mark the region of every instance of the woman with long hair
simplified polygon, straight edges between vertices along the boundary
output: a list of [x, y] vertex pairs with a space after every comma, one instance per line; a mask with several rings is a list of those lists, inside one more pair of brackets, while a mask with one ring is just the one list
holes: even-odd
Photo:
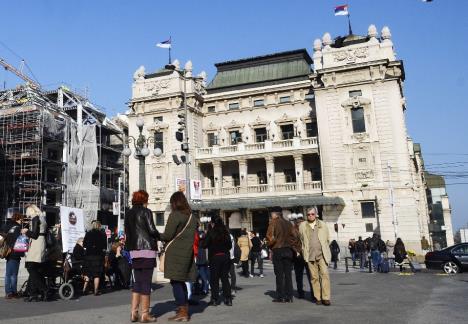
[[165, 232], [161, 234], [161, 240], [167, 243], [166, 246], [164, 260], [164, 277], [170, 280], [172, 287], [175, 300], [178, 308], [175, 316], [169, 318], [170, 321], [189, 321], [188, 298], [187, 288], [185, 282], [194, 282], [196, 279], [196, 266], [194, 260], [194, 254], [193, 247], [196, 229], [198, 220], [192, 217], [192, 212], [188, 202], [185, 196], [182, 192], [178, 191], [171, 195], [170, 201], [171, 211], [165, 228]]
[[[156, 265], [156, 256], [157, 242], [159, 238], [159, 233], [155, 226], [151, 210], [147, 208], [149, 195], [144, 189], [133, 193], [132, 200], [132, 208], [128, 210], [125, 216], [125, 231], [126, 237], [125, 244], [126, 250], [130, 251], [130, 255], [132, 262], [132, 267], [135, 281], [133, 285], [131, 304], [131, 322], [135, 322], [139, 320], [143, 323], [156, 322], [157, 319], [150, 314], [150, 299], [152, 278], [154, 269]], [[139, 308], [141, 308], [140, 317], [139, 316]]]
[[[94, 287], [94, 295], [97, 296], [101, 294], [99, 290], [100, 280], [104, 272], [104, 265], [105, 253], [107, 249], [107, 240], [106, 235], [101, 228], [101, 223], [98, 221], [92, 221], [92, 229], [85, 234], [83, 245], [85, 252], [85, 264], [84, 271], [89, 280], [93, 279]], [[86, 293], [88, 286], [88, 281], [85, 281], [83, 289], [83, 293]]]
[[211, 298], [209, 305], [214, 306], [219, 305], [219, 279], [221, 279], [223, 289], [224, 303], [228, 306], [232, 306], [231, 286], [229, 282], [228, 277], [231, 265], [230, 252], [232, 245], [230, 234], [219, 216], [215, 216], [211, 221], [210, 228], [203, 243], [203, 247], [207, 248], [208, 252], [210, 272]]
[[402, 238], [397, 238], [396, 243], [395, 241], [394, 251], [393, 253], [395, 257], [395, 262], [399, 264], [401, 264], [404, 260], [406, 258], [407, 254], [404, 243], [403, 242], [401, 239]]
[[24, 257], [24, 252], [17, 252], [13, 251], [13, 248], [17, 239], [21, 234], [21, 230], [24, 217], [23, 214], [15, 213], [12, 217], [5, 225], [2, 232], [6, 233], [5, 244], [11, 248], [11, 252], [5, 257], [6, 261], [5, 276], [5, 299], [18, 298], [17, 289], [17, 281], [21, 257]]

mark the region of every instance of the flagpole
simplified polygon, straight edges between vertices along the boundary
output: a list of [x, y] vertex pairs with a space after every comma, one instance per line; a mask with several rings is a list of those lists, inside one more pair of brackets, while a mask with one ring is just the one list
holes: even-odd
[[170, 45], [168, 51], [169, 59], [169, 63], [168, 63], [170, 66], [171, 62], [171, 50], [172, 44], [171, 37], [170, 35], [169, 42], [170, 40]]
[[350, 14], [348, 10], [347, 18], [348, 16], [348, 21], [349, 35], [352, 35], [353, 34], [350, 20]]

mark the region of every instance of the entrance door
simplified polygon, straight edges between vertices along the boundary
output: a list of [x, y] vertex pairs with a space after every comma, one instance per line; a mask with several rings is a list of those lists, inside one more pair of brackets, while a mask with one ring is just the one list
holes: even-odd
[[269, 223], [269, 215], [267, 210], [256, 210], [252, 211], [252, 228], [258, 235], [261, 239], [265, 238], [267, 231]]

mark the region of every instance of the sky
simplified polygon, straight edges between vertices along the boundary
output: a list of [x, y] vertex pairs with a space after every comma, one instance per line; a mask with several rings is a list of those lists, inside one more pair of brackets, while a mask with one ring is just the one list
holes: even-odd
[[[366, 35], [369, 24], [375, 24], [380, 32], [382, 26], [389, 25], [398, 58], [404, 61], [406, 76], [404, 91], [407, 102], [407, 130], [415, 142], [421, 143], [427, 169], [446, 175], [447, 188], [452, 208], [454, 229], [468, 223], [468, 126], [468, 110], [466, 96], [468, 92], [468, 20], [465, 12], [466, 0], [434, 0], [428, 4], [420, 0], [288, 0], [236, 0], [159, 1], [155, 0], [82, 0], [78, 1], [32, 0], [3, 0], [0, 21], [0, 57], [19, 67], [21, 58], [25, 59], [33, 74], [43, 86], [51, 88], [64, 84], [88, 94], [92, 101], [103, 108], [110, 116], [125, 112], [130, 98], [133, 72], [142, 64], [149, 73], [167, 64], [167, 50], [157, 48], [155, 44], [172, 36], [173, 56], [183, 63], [192, 59], [195, 74], [205, 70], [210, 80], [215, 74], [214, 63], [306, 47], [311, 55], [313, 41], [329, 31], [333, 37], [348, 33], [346, 17], [335, 17], [333, 13], [334, 6], [349, 3], [354, 34]], [[0, 82], [8, 87], [15, 86], [19, 81], [11, 74], [0, 70]]]

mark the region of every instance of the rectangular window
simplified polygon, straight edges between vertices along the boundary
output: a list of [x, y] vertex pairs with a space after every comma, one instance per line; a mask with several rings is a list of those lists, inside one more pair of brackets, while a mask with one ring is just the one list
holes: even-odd
[[257, 172], [257, 174], [258, 184], [267, 184], [267, 176], [266, 171], [261, 171]]
[[264, 106], [264, 100], [262, 99], [256, 99], [258, 100], [254, 100], [254, 105], [255, 107]]
[[281, 125], [282, 138], [283, 140], [292, 139], [294, 136], [294, 128], [293, 124], [289, 124], [285, 125]]
[[293, 169], [284, 169], [283, 171], [285, 178], [285, 182], [288, 183], [295, 183], [296, 181], [296, 177], [295, 170]]
[[163, 226], [165, 225], [165, 221], [164, 212], [156, 212], [156, 226]]
[[278, 99], [280, 99], [280, 103], [289, 103], [291, 101], [291, 97], [289, 96], [283, 96]]
[[236, 145], [241, 142], [242, 142], [242, 138], [240, 133], [237, 129], [236, 131], [231, 131], [230, 134], [230, 145]]
[[260, 143], [264, 142], [267, 138], [267, 133], [266, 128], [256, 128], [255, 130], [256, 142], [259, 143]]
[[362, 96], [362, 91], [360, 90], [351, 90], [353, 91], [349, 91], [349, 96], [350, 98], [358, 96]]
[[158, 117], [154, 117], [153, 120], [154, 122], [158, 121], [162, 122], [163, 120], [163, 116], [156, 116]]
[[239, 103], [237, 102], [233, 103], [230, 103], [229, 106], [229, 110], [235, 110], [239, 109]]
[[155, 132], [154, 135], [154, 146], [155, 150], [157, 148], [161, 149], [162, 152], [164, 152], [163, 136], [163, 132]]
[[210, 183], [210, 187], [213, 188], [215, 187], [215, 182], [214, 175], [212, 175], [208, 176], [208, 178]]
[[215, 106], [208, 106], [207, 109], [208, 112], [210, 113], [215, 112]]
[[218, 137], [214, 134], [216, 133], [209, 133], [207, 134], [208, 138], [208, 146], [211, 147], [215, 145], [218, 145]]
[[374, 231], [373, 227], [373, 223], [367, 223], [365, 224], [366, 232], [372, 232]]
[[235, 187], [241, 186], [240, 185], [240, 181], [239, 174], [237, 173], [233, 173], [232, 176], [232, 186]]
[[361, 208], [362, 218], [376, 218], [375, 203], [372, 201], [368, 202], [361, 202]]
[[309, 171], [311, 175], [311, 181], [321, 181], [321, 171], [320, 167], [313, 167], [315, 168], [310, 168]]
[[314, 100], [315, 96], [314, 93], [309, 93], [305, 95], [305, 100], [311, 101]]
[[318, 133], [317, 123], [314, 121], [312, 122], [306, 123], [306, 129], [307, 137], [317, 137]]
[[362, 133], [366, 132], [364, 110], [362, 107], [359, 107], [351, 109], [351, 115], [352, 119], [353, 133]]

